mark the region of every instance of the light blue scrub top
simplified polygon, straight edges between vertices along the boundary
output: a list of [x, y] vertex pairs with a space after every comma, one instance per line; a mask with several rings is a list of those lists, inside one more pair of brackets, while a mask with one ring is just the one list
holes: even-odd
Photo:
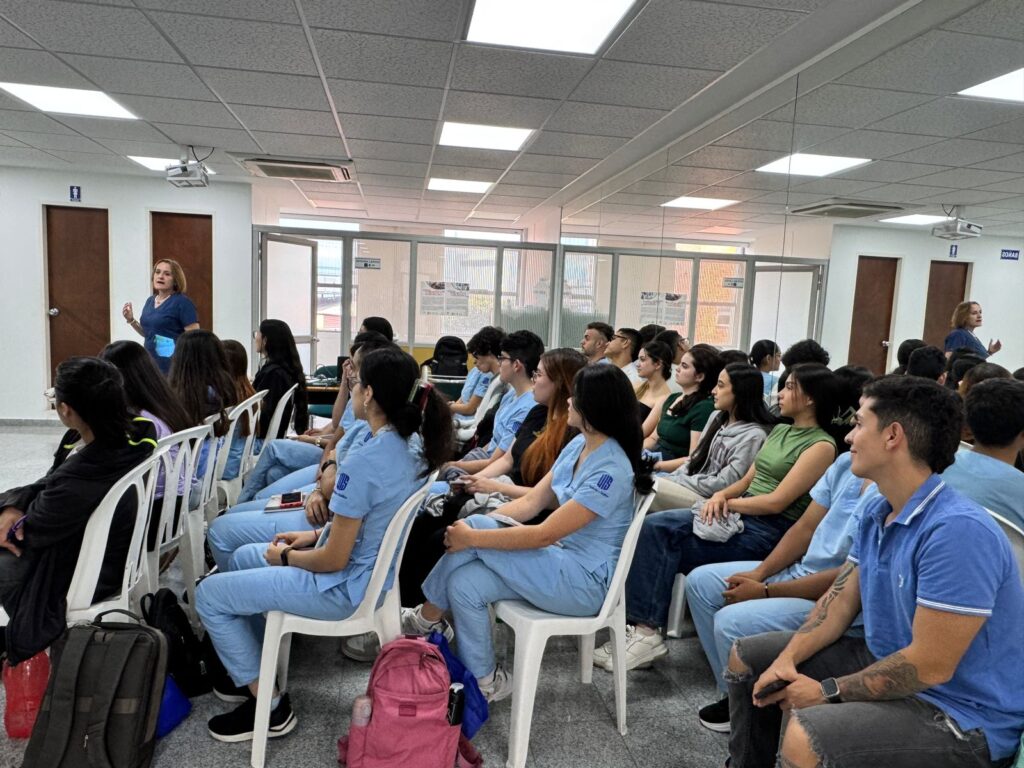
[[350, 396], [339, 425], [347, 432], [355, 423], [357, 419], [354, 414], [353, 403]]
[[620, 553], [622, 544], [634, 512], [634, 472], [623, 450], [614, 439], [609, 438], [577, 468], [576, 464], [585, 445], [585, 437], [579, 434], [561, 452], [552, 469], [552, 490], [557, 498], [560, 506], [572, 499], [596, 515], [597, 519], [562, 539], [560, 544], [590, 572], [610, 579]]
[[513, 444], [516, 435], [530, 410], [536, 405], [532, 389], [528, 390], [521, 395], [517, 395], [514, 389], [511, 389], [504, 395], [494, 419], [492, 438], [485, 449], [490, 455], [497, 449], [507, 452]]
[[956, 453], [954, 464], [947, 468], [941, 476], [947, 484], [979, 505], [1008, 519], [1019, 527], [1024, 527], [1024, 474], [1011, 465], [969, 449], [961, 448]]
[[[493, 373], [484, 373], [474, 366], [468, 375], [460, 394], [460, 400], [464, 403], [468, 403], [475, 396], [483, 398], [494, 376]], [[466, 415], [457, 413], [456, 418], [461, 423], [469, 422], [474, 418], [473, 414]]]
[[341, 439], [336, 445], [335, 450], [335, 460], [340, 463], [350, 451], [361, 446], [372, 438], [372, 433], [369, 428], [369, 424], [364, 420], [355, 419], [350, 428], [346, 429], [345, 433]]
[[[354, 450], [350, 450], [338, 465], [335, 486], [328, 508], [337, 516], [362, 520], [347, 566], [339, 572], [314, 574], [317, 587], [322, 592], [340, 585], [351, 604], [358, 605], [365, 594], [386, 528], [399, 508], [422, 485], [424, 466], [418, 449], [392, 429], [384, 427]], [[390, 587], [394, 577], [393, 565], [384, 588]], [[327, 536], [324, 532], [318, 544], [326, 543]]]

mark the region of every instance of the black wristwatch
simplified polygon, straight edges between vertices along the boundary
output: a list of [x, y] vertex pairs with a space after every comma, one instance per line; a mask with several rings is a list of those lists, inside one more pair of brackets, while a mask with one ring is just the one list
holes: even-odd
[[833, 704], [842, 703], [842, 698], [837, 680], [831, 677], [820, 682], [820, 686], [822, 694], [826, 701]]
[[292, 549], [291, 547], [287, 547], [282, 550], [280, 554], [281, 562], [282, 566], [289, 566], [288, 558], [288, 554]]
[[325, 472], [330, 466], [337, 466], [337, 461], [333, 459], [329, 459], [322, 464], [320, 469], [321, 473]]

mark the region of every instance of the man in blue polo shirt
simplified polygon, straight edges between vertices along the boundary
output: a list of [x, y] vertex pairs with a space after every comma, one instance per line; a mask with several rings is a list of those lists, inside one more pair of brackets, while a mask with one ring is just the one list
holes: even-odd
[[[1024, 587], [1007, 538], [984, 509], [948, 486], [938, 474], [952, 464], [963, 422], [959, 397], [936, 383], [915, 377], [887, 376], [866, 385], [850, 441], [853, 473], [876, 482], [882, 496], [864, 510], [862, 523], [845, 566], [797, 633], [768, 633], [737, 640], [732, 649], [727, 670], [732, 728], [730, 751], [732, 768], [780, 765], [788, 768], [820, 765], [853, 768], [1007, 766], [1013, 759], [1024, 725]], [[865, 638], [843, 635], [862, 610]], [[790, 714], [779, 753], [780, 729], [784, 711]]]

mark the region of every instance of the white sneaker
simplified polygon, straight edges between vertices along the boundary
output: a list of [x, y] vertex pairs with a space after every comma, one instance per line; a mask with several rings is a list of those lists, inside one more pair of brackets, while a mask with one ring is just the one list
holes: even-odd
[[513, 691], [513, 681], [511, 676], [502, 666], [496, 666], [490, 682], [484, 683], [478, 679], [478, 683], [481, 691], [489, 704], [502, 700], [510, 696]]
[[433, 631], [441, 633], [449, 643], [453, 642], [455, 634], [453, 628], [447, 620], [443, 618], [431, 623], [424, 619], [421, 612], [422, 604], [414, 608], [401, 608], [402, 630], [403, 634], [420, 635], [426, 635]]
[[360, 662], [373, 662], [381, 651], [378, 635], [373, 631], [363, 634], [346, 638], [342, 646], [342, 654], [352, 660]]
[[[638, 632], [635, 626], [627, 625], [625, 646], [626, 670], [640, 669], [647, 668], [655, 661], [668, 655], [668, 649], [661, 634], [657, 631], [649, 635]], [[611, 642], [610, 640], [594, 651], [593, 664], [610, 672], [614, 670]]]

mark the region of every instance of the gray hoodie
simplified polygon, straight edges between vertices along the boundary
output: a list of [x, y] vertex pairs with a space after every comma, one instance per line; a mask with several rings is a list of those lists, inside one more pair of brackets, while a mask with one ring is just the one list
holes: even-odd
[[[755, 422], [738, 422], [721, 428], [712, 439], [708, 459], [701, 473], [692, 475], [687, 474], [685, 465], [668, 476], [670, 480], [689, 489], [706, 498], [736, 482], [746, 474], [767, 437], [769, 428]], [[716, 418], [726, 418], [724, 413]]]

